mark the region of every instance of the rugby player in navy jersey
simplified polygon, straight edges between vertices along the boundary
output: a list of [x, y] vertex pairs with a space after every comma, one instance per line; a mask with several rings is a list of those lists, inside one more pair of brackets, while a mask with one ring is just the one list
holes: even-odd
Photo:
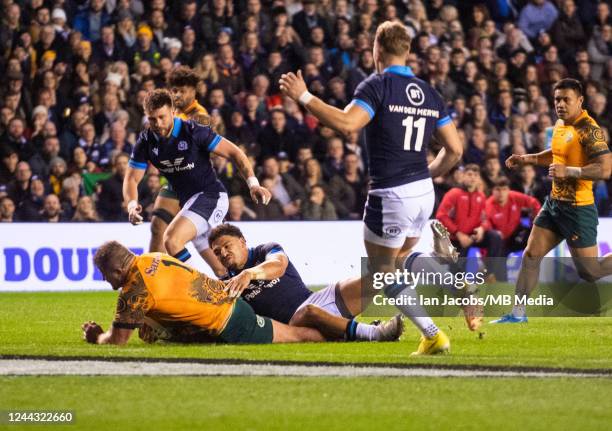
[[138, 203], [138, 192], [137, 187], [144, 175], [148, 163], [153, 164], [167, 179], [177, 195], [181, 209], [169, 225], [164, 234], [164, 246], [168, 254], [188, 264], [192, 256], [185, 247], [187, 242], [192, 241], [197, 251], [203, 253], [208, 247], [207, 236], [211, 228], [222, 223], [228, 208], [228, 197], [225, 188], [217, 178], [210, 161], [210, 154], [214, 153], [231, 160], [248, 183], [252, 199], [256, 202], [268, 203], [271, 196], [270, 192], [259, 185], [247, 156], [234, 144], [212, 131], [210, 127], [201, 125], [191, 120], [183, 120], [173, 115], [173, 97], [167, 90], [159, 89], [148, 93], [144, 102], [144, 111], [148, 118], [150, 127], [140, 133], [132, 154], [123, 185], [123, 195], [127, 205], [129, 220], [132, 224], [142, 224], [141, 207]]
[[[417, 243], [434, 207], [434, 194], [432, 178], [445, 174], [461, 159], [462, 145], [453, 123], [446, 112], [445, 104], [440, 95], [426, 82], [416, 77], [405, 62], [410, 49], [411, 38], [406, 27], [398, 22], [384, 22], [377, 29], [373, 51], [377, 71], [358, 85], [352, 101], [344, 110], [328, 105], [308, 91], [301, 72], [284, 74], [280, 80], [280, 88], [285, 95], [300, 103], [324, 124], [345, 134], [357, 131], [364, 127], [369, 160], [370, 188], [364, 216], [364, 241], [369, 260], [369, 276], [363, 279], [362, 288], [369, 289], [372, 285], [372, 274], [379, 272], [394, 272], [399, 267], [413, 264], [412, 249]], [[415, 354], [433, 354], [450, 351], [450, 341], [420, 306], [403, 305], [398, 307], [421, 330], [421, 341]], [[429, 141], [434, 134], [444, 147], [428, 166], [426, 158]], [[412, 295], [411, 289], [404, 284], [388, 285], [384, 293], [391, 297]]]
[[361, 283], [359, 277], [332, 283], [315, 293], [307, 288], [296, 268], [291, 262], [280, 244], [273, 242], [262, 244], [252, 248], [247, 247], [246, 240], [239, 228], [230, 224], [223, 224], [213, 228], [208, 238], [210, 247], [228, 273], [227, 289], [231, 297], [242, 297], [260, 315], [294, 326], [315, 327], [330, 340], [343, 338], [349, 341], [359, 340], [374, 341], [397, 341], [403, 332], [403, 323], [400, 315], [380, 325], [373, 325], [355, 322], [354, 317], [362, 312]]

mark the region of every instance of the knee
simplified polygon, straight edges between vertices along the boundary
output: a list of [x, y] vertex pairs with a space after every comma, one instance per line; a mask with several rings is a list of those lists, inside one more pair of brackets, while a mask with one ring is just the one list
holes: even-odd
[[318, 306], [311, 304], [307, 304], [303, 309], [303, 319], [308, 322], [313, 322], [317, 321], [318, 317], [320, 316], [321, 310]]

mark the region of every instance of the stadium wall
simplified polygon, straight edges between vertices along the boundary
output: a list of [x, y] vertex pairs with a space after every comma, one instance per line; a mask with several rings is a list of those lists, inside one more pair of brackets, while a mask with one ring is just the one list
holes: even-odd
[[[147, 249], [150, 236], [148, 224], [133, 226], [127, 223], [64, 223], [58, 224], [30, 223], [4, 224], [0, 225], [0, 291], [101, 290], [110, 288], [93, 265], [93, 256], [97, 247], [107, 240], [118, 240], [139, 254]], [[361, 258], [365, 255], [362, 239], [363, 224], [359, 221], [336, 222], [258, 222], [236, 223], [242, 230], [250, 247], [272, 241], [280, 243], [308, 285], [322, 285], [348, 277], [360, 275]], [[612, 244], [612, 218], [599, 220], [599, 240], [600, 255], [609, 252]], [[427, 251], [432, 241], [431, 231], [427, 228], [416, 250]], [[570, 256], [564, 245], [550, 254], [556, 256]], [[205, 263], [201, 260], [198, 269], [210, 273]], [[191, 253], [195, 255], [195, 250], [189, 245]]]

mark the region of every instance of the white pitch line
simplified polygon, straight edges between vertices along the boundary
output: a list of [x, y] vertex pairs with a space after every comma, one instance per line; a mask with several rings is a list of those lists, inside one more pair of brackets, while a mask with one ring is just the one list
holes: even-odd
[[477, 370], [459, 369], [403, 368], [375, 366], [295, 365], [261, 364], [242, 364], [149, 362], [126, 361], [70, 360], [0, 359], [0, 375], [11, 376], [43, 375], [62, 376], [74, 375], [85, 376], [123, 375], [132, 376], [257, 376], [340, 377], [525, 377], [548, 378], [562, 377], [579, 378], [612, 377], [608, 374], [598, 374], [556, 371]]

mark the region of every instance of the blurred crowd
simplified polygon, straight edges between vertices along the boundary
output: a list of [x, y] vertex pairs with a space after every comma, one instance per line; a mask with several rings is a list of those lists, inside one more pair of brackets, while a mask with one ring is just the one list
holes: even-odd
[[[463, 162], [445, 177], [435, 178], [438, 204], [452, 188], [477, 190], [480, 200], [503, 206], [509, 190], [535, 199], [525, 201], [524, 210], [533, 212], [551, 189], [545, 171], [526, 165], [517, 173], [505, 172], [504, 161], [508, 155], [538, 152], [547, 147], [546, 130], [556, 122], [551, 96], [552, 85], [564, 76], [579, 79], [585, 87], [585, 107], [604, 130], [608, 142], [612, 119], [609, 98], [612, 93], [612, 18], [608, 1], [582, 0], [491, 0], [487, 1], [407, 0], [210, 0], [155, 0], [23, 1], [1, 0], [0, 66], [0, 221], [127, 221], [120, 188], [136, 135], [147, 123], [141, 104], [147, 91], [166, 86], [169, 72], [178, 64], [193, 67], [202, 78], [197, 89], [199, 102], [208, 109], [214, 130], [241, 146], [249, 156], [263, 185], [274, 193], [270, 206], [254, 205], [234, 166], [223, 158], [213, 158], [213, 166], [231, 194], [228, 220], [314, 220], [361, 219], [368, 185], [366, 149], [360, 132], [345, 137], [319, 123], [301, 107], [280, 95], [278, 80], [282, 73], [302, 69], [310, 91], [336, 107], [345, 108], [359, 82], [375, 71], [371, 48], [377, 24], [387, 20], [403, 22], [413, 35], [413, 48], [406, 62], [418, 76], [432, 84], [442, 94], [465, 146]], [[147, 215], [165, 179], [151, 166], [139, 192]], [[610, 216], [610, 182], [593, 184], [600, 216]], [[430, 144], [430, 159], [440, 149], [435, 141]]]

